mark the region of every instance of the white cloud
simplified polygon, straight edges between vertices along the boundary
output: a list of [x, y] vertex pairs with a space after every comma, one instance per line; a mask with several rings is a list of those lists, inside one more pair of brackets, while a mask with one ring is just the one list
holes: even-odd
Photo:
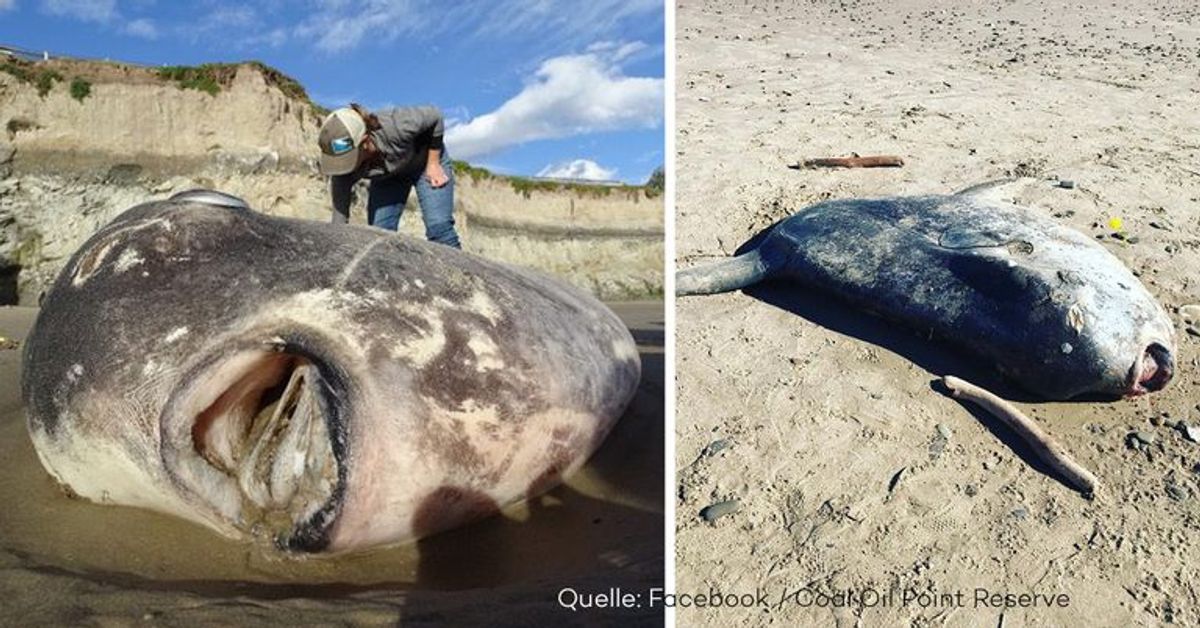
[[485, 155], [525, 142], [599, 132], [635, 128], [651, 128], [661, 123], [664, 92], [664, 79], [624, 76], [617, 62], [620, 58], [611, 51], [594, 51], [587, 54], [557, 57], [545, 61], [522, 91], [495, 110], [447, 130], [446, 141], [453, 154], [464, 159]]
[[637, 41], [631, 42], [606, 41], [594, 43], [587, 48], [587, 52], [600, 53], [605, 53], [615, 62], [623, 61], [648, 48], [644, 42]]
[[257, 18], [255, 10], [250, 6], [220, 6], [209, 13], [202, 19], [202, 27], [208, 29], [233, 28], [246, 28], [256, 24]]
[[478, 33], [484, 35], [517, 37], [523, 39], [533, 35], [542, 38], [566, 42], [593, 39], [598, 35], [620, 31], [622, 24], [629, 21], [654, 17], [661, 20], [664, 12], [663, 0], [592, 0], [586, 3], [575, 0], [507, 0], [492, 4], [491, 10], [479, 23]]
[[152, 19], [142, 18], [128, 22], [123, 29], [125, 33], [137, 37], [153, 40], [159, 38], [159, 31]]
[[301, 38], [314, 40], [317, 48], [326, 52], [341, 52], [355, 48], [367, 38], [373, 41], [390, 42], [405, 33], [416, 32], [424, 28], [426, 22], [433, 16], [444, 18], [445, 9], [438, 3], [431, 6], [419, 7], [411, 0], [363, 0], [356, 2], [345, 0], [318, 0], [322, 8], [295, 28], [295, 34]]
[[404, 35], [433, 43], [444, 37], [481, 38], [494, 43], [497, 38], [544, 45], [551, 49], [578, 49], [583, 42], [627, 31], [627, 25], [634, 20], [663, 19], [664, 12], [662, 0], [594, 0], [584, 3], [573, 0], [499, 0], [451, 3], [443, 0], [311, 0], [317, 9], [293, 30], [298, 38], [313, 41], [317, 49], [330, 53], [350, 51], [365, 43], [389, 43]]
[[616, 174], [616, 169], [607, 169], [593, 161], [585, 159], [577, 159], [572, 161], [547, 166], [538, 172], [537, 176], [541, 177], [571, 179], [577, 179], [603, 181], [613, 180]]
[[51, 14], [75, 18], [84, 21], [107, 22], [116, 16], [116, 0], [42, 0], [42, 9]]
[[276, 28], [267, 32], [245, 38], [245, 45], [252, 47], [263, 45], [270, 47], [277, 48], [285, 44], [288, 40], [289, 35], [287, 30], [283, 28]]
[[[48, 14], [88, 22], [94, 22], [113, 26], [126, 35], [152, 40], [160, 37], [160, 31], [154, 20], [147, 18], [140, 18], [126, 21], [118, 9], [116, 0], [41, 0], [42, 10]], [[134, 0], [133, 5], [148, 6], [147, 0]], [[15, 0], [0, 0], [0, 5], [4, 2], [15, 2]]]

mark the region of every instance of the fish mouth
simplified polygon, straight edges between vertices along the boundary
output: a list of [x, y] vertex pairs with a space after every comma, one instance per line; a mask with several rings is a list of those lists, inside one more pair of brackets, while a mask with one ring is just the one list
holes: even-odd
[[1174, 373], [1174, 360], [1171, 351], [1163, 344], [1156, 342], [1151, 342], [1130, 369], [1128, 379], [1129, 384], [1125, 397], [1134, 397], [1163, 389], [1170, 381]]
[[312, 553], [326, 549], [344, 496], [346, 454], [339, 386], [340, 378], [327, 362], [298, 343], [277, 338], [249, 349], [227, 353], [206, 366], [177, 408], [176, 435], [179, 467], [190, 488], [205, 497], [234, 522], [234, 527], [256, 538], [265, 538], [281, 549]]

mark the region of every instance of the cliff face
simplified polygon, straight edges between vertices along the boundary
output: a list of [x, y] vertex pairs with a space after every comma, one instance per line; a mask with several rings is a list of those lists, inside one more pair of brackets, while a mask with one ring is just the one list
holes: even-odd
[[[33, 66], [35, 72], [56, 72], [64, 78], [42, 96], [36, 86], [9, 73], [0, 73], [0, 109], [20, 165], [43, 170], [53, 167], [72, 169], [101, 167], [123, 163], [136, 163], [165, 172], [183, 171], [205, 161], [268, 155], [285, 163], [301, 164], [312, 159], [312, 147], [320, 119], [307, 103], [299, 102], [268, 83], [263, 73], [251, 66], [238, 67], [215, 95], [199, 89], [188, 89], [147, 69], [97, 64], [53, 62]], [[70, 83], [77, 76], [88, 83], [88, 95], [72, 98]]]
[[[188, 89], [152, 70], [108, 64], [50, 62], [29, 66], [38, 71], [53, 71], [63, 78], [42, 89], [29, 77], [0, 72], [0, 235], [0, 303], [33, 304], [71, 254], [92, 232], [132, 205], [200, 186], [218, 189], [243, 197], [258, 211], [305, 219], [328, 220], [330, 211], [325, 179], [315, 171], [315, 139], [320, 119], [306, 100], [284, 92], [271, 72], [249, 65], [227, 69], [216, 89]], [[464, 171], [458, 175], [456, 215], [466, 250], [557, 275], [604, 298], [627, 298], [662, 293], [663, 197], [649, 198], [641, 188], [524, 185], [522, 181]], [[401, 230], [420, 237], [423, 231], [413, 196]], [[352, 220], [365, 221], [365, 189], [359, 192]]]

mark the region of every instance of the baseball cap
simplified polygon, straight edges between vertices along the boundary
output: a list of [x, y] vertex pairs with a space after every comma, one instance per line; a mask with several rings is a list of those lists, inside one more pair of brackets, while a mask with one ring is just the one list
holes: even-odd
[[318, 141], [321, 152], [319, 167], [321, 173], [327, 175], [339, 175], [351, 173], [357, 167], [360, 145], [366, 134], [366, 125], [361, 116], [351, 108], [339, 108], [328, 115], [321, 126]]

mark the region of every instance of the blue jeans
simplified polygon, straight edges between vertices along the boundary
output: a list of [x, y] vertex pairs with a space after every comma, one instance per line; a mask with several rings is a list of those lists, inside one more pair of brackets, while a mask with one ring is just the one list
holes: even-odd
[[370, 183], [367, 203], [368, 221], [370, 225], [394, 231], [398, 230], [399, 221], [411, 189], [415, 186], [425, 228], [426, 238], [431, 241], [462, 249], [453, 219], [455, 176], [453, 166], [447, 152], [443, 148], [440, 161], [449, 181], [441, 188], [434, 188], [423, 171], [418, 177], [392, 177], [387, 179], [375, 180]]

